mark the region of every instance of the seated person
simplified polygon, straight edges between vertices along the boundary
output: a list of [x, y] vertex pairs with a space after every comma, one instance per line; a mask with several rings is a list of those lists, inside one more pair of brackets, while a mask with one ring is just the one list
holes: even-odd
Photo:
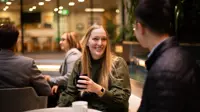
[[33, 59], [27, 57], [16, 55], [13, 51], [13, 49], [17, 41], [19, 33], [17, 29], [13, 25], [9, 24], [3, 24], [5, 25], [0, 25], [0, 89], [5, 88], [17, 88], [28, 87], [30, 86], [34, 88], [37, 94], [43, 96], [47, 96], [51, 94], [51, 89], [48, 83], [44, 78], [44, 77], [38, 69]]
[[68, 84], [66, 90], [61, 93], [58, 103], [58, 107], [72, 106], [71, 105], [73, 101], [82, 100], [87, 101], [89, 108], [96, 109], [105, 112], [128, 112], [128, 101], [131, 93], [129, 76], [128, 67], [124, 59], [123, 58], [112, 55], [108, 35], [105, 30], [102, 26], [95, 25], [90, 28], [86, 34], [83, 40], [82, 47], [82, 55], [81, 59], [77, 60], [75, 64], [71, 75], [68, 80]]
[[61, 49], [66, 52], [65, 58], [63, 63], [62, 64], [60, 68], [60, 72], [61, 76], [55, 77], [53, 78], [48, 75], [45, 75], [45, 79], [49, 82], [51, 83], [52, 87], [52, 93], [55, 95], [50, 97], [49, 96], [48, 107], [55, 107], [57, 105], [57, 101], [59, 97], [59, 93], [61, 93], [67, 85], [68, 79], [68, 78], [71, 74], [72, 70], [77, 59], [79, 59], [81, 56], [81, 52], [78, 50], [81, 50], [80, 44], [78, 40], [78, 38], [75, 33], [71, 32], [72, 33], [65, 33], [61, 36], [60, 45]]

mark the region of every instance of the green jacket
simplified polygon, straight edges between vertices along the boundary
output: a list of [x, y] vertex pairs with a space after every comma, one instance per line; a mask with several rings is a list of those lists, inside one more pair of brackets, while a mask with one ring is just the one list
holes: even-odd
[[[76, 87], [77, 77], [78, 79], [80, 72], [81, 74], [81, 61], [80, 59], [75, 63], [74, 68], [70, 77], [69, 77], [67, 89], [63, 92], [61, 93], [60, 98], [58, 102], [58, 106], [61, 107], [67, 106], [71, 106], [71, 105], [73, 101], [81, 100], [88, 101], [88, 104], [89, 108], [93, 108], [104, 112], [128, 112], [128, 106], [129, 106], [128, 102], [131, 92], [129, 74], [128, 68], [126, 63], [123, 58], [119, 57], [115, 57], [114, 66], [115, 66], [113, 70], [112, 69], [112, 74], [115, 78], [109, 78], [109, 85], [108, 90], [105, 91], [105, 94], [101, 97], [97, 97], [99, 96], [94, 93], [84, 93], [81, 97], [80, 95], [80, 91], [78, 91]], [[97, 82], [100, 73], [99, 72], [101, 68], [101, 60], [96, 61], [92, 60], [91, 72], [92, 81]]]

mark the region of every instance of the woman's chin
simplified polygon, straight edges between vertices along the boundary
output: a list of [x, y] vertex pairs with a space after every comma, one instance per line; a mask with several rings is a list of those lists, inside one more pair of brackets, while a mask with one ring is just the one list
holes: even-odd
[[102, 56], [102, 54], [98, 54], [94, 57], [96, 57], [96, 59], [100, 59]]
[[61, 46], [61, 50], [65, 51], [66, 50], [62, 47]]

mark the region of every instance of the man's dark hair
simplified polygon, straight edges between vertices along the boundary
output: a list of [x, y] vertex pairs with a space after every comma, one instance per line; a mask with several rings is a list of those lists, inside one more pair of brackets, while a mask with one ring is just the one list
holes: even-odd
[[136, 6], [135, 14], [136, 18], [136, 22], [139, 22], [144, 26], [148, 28], [153, 32], [159, 34], [169, 33], [170, 31], [171, 22], [172, 18], [172, 6], [170, 6], [170, 1], [168, 0], [140, 0], [140, 1], [137, 7]]
[[3, 24], [1, 25], [0, 26], [0, 49], [11, 49], [16, 44], [18, 37], [19, 33], [16, 27], [11, 24]]

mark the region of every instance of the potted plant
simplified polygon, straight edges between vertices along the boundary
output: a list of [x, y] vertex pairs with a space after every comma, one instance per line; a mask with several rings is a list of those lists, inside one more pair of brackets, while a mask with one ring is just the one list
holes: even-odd
[[133, 29], [133, 25], [135, 20], [135, 16], [134, 13], [137, 5], [139, 1], [140, 0], [125, 0], [125, 6], [127, 14], [127, 16], [128, 20], [126, 25], [125, 28], [127, 30], [123, 30], [126, 32], [125, 39], [125, 40], [130, 41], [136, 41], [136, 37], [134, 35]]

